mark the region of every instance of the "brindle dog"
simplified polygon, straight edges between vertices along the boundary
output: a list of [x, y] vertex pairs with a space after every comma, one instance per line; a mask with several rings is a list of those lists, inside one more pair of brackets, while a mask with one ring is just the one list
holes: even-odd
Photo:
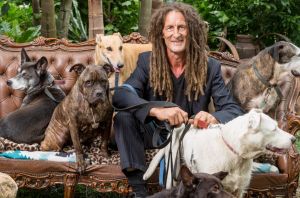
[[227, 172], [220, 172], [213, 175], [202, 173], [192, 174], [187, 167], [183, 165], [180, 170], [180, 176], [182, 180], [179, 185], [169, 190], [165, 190], [148, 197], [151, 198], [232, 198], [234, 196], [225, 191], [220, 181], [227, 176]]
[[84, 70], [84, 65], [80, 64], [77, 64], [71, 67], [70, 71], [75, 71], [79, 76], [71, 91], [61, 103], [56, 108], [45, 134], [45, 138], [41, 144], [41, 150], [61, 150], [67, 141], [71, 139], [73, 143], [76, 154], [77, 169], [81, 174], [85, 169], [85, 165], [81, 143], [88, 143], [94, 139], [97, 135], [101, 134], [102, 138], [101, 148], [102, 154], [107, 156], [107, 143], [109, 138], [113, 111], [110, 101], [109, 93], [109, 84], [106, 70], [102, 67], [93, 65], [89, 65]]
[[266, 114], [277, 105], [276, 104], [282, 96], [278, 86], [282, 81], [283, 77], [290, 71], [294, 76], [300, 76], [300, 49], [292, 43], [280, 41], [263, 50], [249, 61], [239, 66], [231, 81], [230, 81], [228, 85], [237, 101], [242, 107], [248, 111], [253, 108], [257, 108], [262, 109]]

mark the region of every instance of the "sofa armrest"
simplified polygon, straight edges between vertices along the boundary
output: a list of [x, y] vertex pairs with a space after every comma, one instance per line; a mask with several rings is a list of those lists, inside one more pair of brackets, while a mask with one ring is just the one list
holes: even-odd
[[[293, 77], [289, 76], [289, 80], [285, 80], [285, 86], [289, 86], [288, 92], [284, 93], [285, 97], [281, 102], [277, 110], [277, 119], [280, 127], [291, 134], [295, 136], [300, 129], [300, 115], [297, 114], [295, 108], [296, 104], [300, 91], [300, 79]], [[297, 180], [299, 175], [300, 167], [300, 155], [297, 149], [295, 144], [290, 149], [287, 154], [279, 157], [278, 160], [278, 167], [280, 172], [288, 174], [288, 181]], [[283, 89], [283, 93], [287, 90]]]
[[[287, 165], [286, 172], [287, 174], [288, 172], [288, 180], [291, 181], [298, 179], [299, 175], [300, 167], [300, 155], [297, 149], [295, 144], [294, 144], [286, 156]], [[290, 114], [288, 115], [287, 116], [288, 130], [291, 134], [296, 136], [297, 132], [299, 132], [300, 128], [300, 115]]]

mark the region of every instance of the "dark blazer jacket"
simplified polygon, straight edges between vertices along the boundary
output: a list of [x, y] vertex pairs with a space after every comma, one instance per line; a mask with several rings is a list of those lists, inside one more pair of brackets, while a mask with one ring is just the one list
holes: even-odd
[[[115, 92], [113, 98], [113, 105], [118, 109], [128, 110], [133, 113], [136, 118], [143, 123], [146, 123], [152, 119], [147, 115], [152, 107], [163, 107], [178, 106], [171, 103], [165, 104], [165, 97], [156, 95], [154, 96], [152, 88], [150, 87], [149, 76], [149, 65], [151, 52], [145, 52], [140, 54], [137, 62], [137, 66], [135, 70], [129, 78], [125, 82], [127, 85], [119, 87]], [[244, 113], [242, 109], [233, 99], [232, 95], [226, 87], [221, 74], [221, 66], [219, 62], [213, 58], [209, 58], [207, 66], [208, 67], [207, 74], [207, 79], [205, 89], [205, 94], [199, 97], [197, 101], [193, 100], [189, 102], [186, 97], [186, 104], [179, 106], [189, 114], [189, 117], [196, 114], [200, 111], [208, 111], [208, 105], [212, 96], [216, 111], [211, 114], [221, 123], [225, 123]]]

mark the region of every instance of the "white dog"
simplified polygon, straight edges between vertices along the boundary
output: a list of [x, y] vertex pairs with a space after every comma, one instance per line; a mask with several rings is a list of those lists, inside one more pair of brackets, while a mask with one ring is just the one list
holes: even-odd
[[[183, 139], [181, 153], [188, 168], [194, 173], [204, 172], [211, 174], [221, 171], [228, 172], [228, 175], [222, 182], [226, 190], [238, 197], [242, 197], [243, 191], [250, 184], [252, 163], [254, 158], [262, 154], [267, 150], [281, 154], [287, 151], [295, 140], [294, 136], [278, 128], [277, 122], [261, 111], [262, 110], [254, 109], [248, 113], [238, 117], [226, 124], [222, 124], [211, 126], [207, 129], [199, 129], [191, 127]], [[153, 173], [160, 160], [169, 148], [169, 145], [159, 151], [150, 164], [148, 170], [144, 175], [144, 179], [148, 179]], [[166, 187], [170, 189], [171, 179], [170, 174], [168, 174]], [[180, 134], [184, 127], [181, 127], [174, 130], [173, 134]], [[179, 138], [174, 139], [179, 140]]]

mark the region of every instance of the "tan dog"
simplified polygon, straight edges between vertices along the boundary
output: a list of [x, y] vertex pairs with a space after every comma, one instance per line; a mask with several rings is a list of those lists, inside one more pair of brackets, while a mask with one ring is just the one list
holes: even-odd
[[56, 150], [54, 151], [62, 150], [63, 146], [71, 139], [73, 143], [76, 154], [77, 168], [80, 173], [84, 171], [85, 166], [81, 144], [90, 142], [101, 133], [102, 138], [101, 149], [102, 154], [107, 155], [107, 144], [110, 134], [110, 130], [113, 110], [109, 98], [109, 85], [107, 75], [107, 71], [105, 71], [103, 67], [92, 65], [85, 67], [81, 64], [77, 64], [71, 67], [70, 71], [75, 71], [79, 76], [71, 91], [60, 104], [56, 107], [48, 127], [46, 128], [45, 137], [41, 144], [41, 150]]
[[103, 34], [96, 34], [96, 38], [95, 59], [95, 64], [101, 66], [108, 65], [111, 67], [112, 75], [109, 76], [109, 81], [110, 87], [115, 87], [115, 72], [120, 72], [120, 76], [119, 85], [123, 84], [123, 83], [130, 75], [136, 67], [137, 60], [139, 54], [143, 52], [152, 50], [152, 44], [135, 44], [123, 43], [122, 37], [119, 32], [112, 35], [108, 35], [104, 36]]

